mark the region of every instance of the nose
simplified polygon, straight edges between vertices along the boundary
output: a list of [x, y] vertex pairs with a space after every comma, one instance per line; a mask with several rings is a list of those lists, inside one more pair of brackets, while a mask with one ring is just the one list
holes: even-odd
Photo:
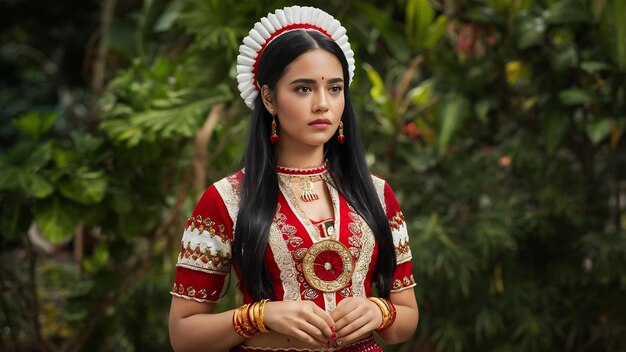
[[326, 92], [322, 90], [315, 95], [315, 100], [313, 106], [313, 111], [315, 112], [322, 113], [328, 111], [329, 107], [328, 105], [328, 101], [326, 96]]

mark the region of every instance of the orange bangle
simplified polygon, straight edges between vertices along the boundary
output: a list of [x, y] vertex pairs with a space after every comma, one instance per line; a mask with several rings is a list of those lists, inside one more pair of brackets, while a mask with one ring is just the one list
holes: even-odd
[[234, 329], [238, 334], [246, 339], [250, 338], [253, 336], [249, 334], [242, 328], [241, 315], [241, 306], [234, 311], [232, 320]]
[[396, 317], [396, 310], [394, 305], [388, 300], [376, 297], [369, 297], [368, 299], [376, 304], [379, 308], [381, 312], [382, 316], [382, 320], [380, 326], [376, 330], [378, 333], [382, 332], [389, 328], [395, 321]]
[[262, 333], [268, 333], [271, 331], [265, 327], [264, 322], [264, 312], [265, 304], [270, 300], [266, 299], [262, 299], [257, 305], [258, 308], [257, 313], [255, 316], [255, 320], [258, 330]]
[[264, 299], [259, 302], [251, 303], [253, 304], [248, 303], [235, 309], [233, 316], [233, 326], [236, 332], [241, 336], [245, 338], [250, 338], [259, 332], [264, 333], [268, 333], [271, 331], [263, 324], [265, 303], [270, 300]]

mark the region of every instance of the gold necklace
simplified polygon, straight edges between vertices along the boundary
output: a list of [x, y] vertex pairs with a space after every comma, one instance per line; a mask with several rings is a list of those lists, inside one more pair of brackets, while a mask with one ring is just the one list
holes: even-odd
[[290, 180], [298, 180], [299, 186], [301, 190], [300, 199], [304, 202], [309, 202], [314, 201], [319, 199], [319, 195], [313, 190], [314, 183], [320, 181], [324, 180], [321, 174], [315, 175], [303, 175], [293, 176], [295, 175], [290, 176]]

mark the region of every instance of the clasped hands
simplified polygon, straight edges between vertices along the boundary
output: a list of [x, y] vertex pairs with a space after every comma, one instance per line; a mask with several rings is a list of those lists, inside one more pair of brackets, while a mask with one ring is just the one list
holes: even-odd
[[361, 339], [379, 327], [382, 321], [381, 311], [376, 304], [364, 297], [349, 297], [340, 301], [332, 312], [327, 312], [310, 301], [283, 301], [267, 302], [265, 309], [265, 325], [275, 332], [292, 337], [314, 346], [325, 347], [340, 347]]

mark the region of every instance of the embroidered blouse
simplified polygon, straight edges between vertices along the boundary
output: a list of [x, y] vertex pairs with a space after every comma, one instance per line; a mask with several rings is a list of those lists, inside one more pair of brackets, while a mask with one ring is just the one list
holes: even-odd
[[[277, 300], [311, 300], [326, 311], [331, 311], [342, 298], [353, 296], [369, 297], [378, 254], [378, 248], [371, 229], [334, 187], [328, 187], [333, 204], [334, 218], [314, 224], [299, 207], [294, 194], [288, 184], [288, 175], [279, 171], [279, 193], [277, 209], [270, 231], [266, 253], [266, 261], [275, 294]], [[239, 207], [239, 186], [243, 176], [242, 170], [211, 185], [204, 193], [186, 224], [177, 263], [175, 282], [171, 291], [171, 295], [200, 302], [218, 303], [226, 277], [230, 270], [233, 238]], [[374, 185], [390, 225], [398, 265], [393, 275], [391, 292], [397, 292], [414, 287], [416, 283], [413, 275], [408, 233], [404, 218], [394, 193], [388, 184], [380, 178], [372, 176]], [[242, 290], [244, 303], [252, 302], [252, 298], [246, 290]], [[322, 174], [327, 170], [320, 168], [312, 173]], [[239, 274], [236, 262], [235, 271]]]

